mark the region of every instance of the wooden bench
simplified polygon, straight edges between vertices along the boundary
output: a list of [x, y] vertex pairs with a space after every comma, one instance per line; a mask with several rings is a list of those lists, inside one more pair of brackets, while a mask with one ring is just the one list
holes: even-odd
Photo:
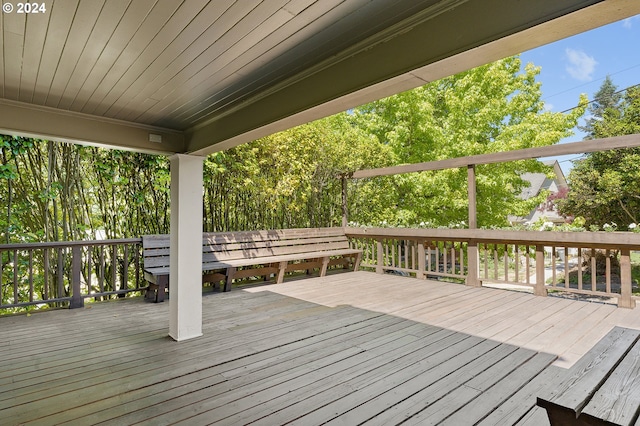
[[[314, 228], [312, 229], [296, 229], [218, 233], [204, 233], [202, 242], [203, 256], [202, 264], [203, 282], [217, 283], [225, 280], [224, 290], [228, 292], [234, 279], [265, 276], [265, 280], [276, 273], [276, 283], [282, 283], [286, 272], [294, 270], [304, 270], [308, 273], [316, 267], [320, 269], [320, 276], [325, 276], [328, 267], [333, 265], [353, 263], [355, 272], [361, 260], [362, 250], [350, 249], [348, 240], [342, 228]], [[169, 281], [169, 235], [150, 235], [142, 237], [143, 245], [144, 277], [150, 283], [146, 298], [153, 298], [157, 302], [163, 301]]]
[[537, 398], [537, 405], [545, 408], [551, 425], [638, 425], [638, 415], [640, 411], [640, 331], [615, 327], [571, 368], [559, 385]]

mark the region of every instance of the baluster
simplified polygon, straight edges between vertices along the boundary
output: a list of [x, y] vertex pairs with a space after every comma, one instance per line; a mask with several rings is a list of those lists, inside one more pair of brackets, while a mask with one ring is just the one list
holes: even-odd
[[581, 290], [583, 289], [582, 262], [582, 248], [578, 248], [578, 289]]
[[116, 291], [117, 289], [117, 265], [118, 261], [117, 254], [117, 245], [114, 244], [112, 247], [112, 255], [111, 259], [112, 263], [112, 272], [111, 281], [112, 291]]
[[127, 290], [128, 288], [128, 276], [129, 260], [128, 258], [129, 254], [128, 245], [125, 244], [124, 247], [123, 271], [123, 284], [121, 289], [123, 290]]
[[140, 247], [138, 243], [134, 243], [135, 251], [135, 279], [136, 289], [140, 289]]
[[382, 240], [378, 239], [380, 240], [376, 240], [377, 248], [377, 256], [376, 271], [379, 275], [383, 273], [383, 251]]
[[92, 260], [93, 246], [88, 246], [87, 249], [87, 291], [88, 295], [92, 295]]
[[455, 274], [456, 253], [455, 247], [453, 242], [452, 241], [451, 252], [451, 274]]
[[412, 247], [409, 243], [410, 243], [410, 240], [403, 240], [405, 241], [404, 245], [405, 253], [404, 251], [405, 261], [405, 268], [410, 270], [415, 268], [412, 267], [413, 254]]
[[411, 249], [411, 269], [417, 270], [416, 257], [416, 242], [412, 240]]
[[564, 287], [569, 289], [570, 285], [569, 262], [569, 254], [568, 247], [564, 246], [564, 271], [565, 275], [564, 282]]
[[[525, 246], [526, 250], [525, 257], [525, 271], [526, 269], [525, 278], [526, 284], [529, 285], [530, 283], [530, 254], [529, 252], [530, 248], [527, 244], [527, 246]], [[544, 266], [544, 251], [543, 253], [542, 262]], [[543, 277], [544, 275], [544, 268], [543, 270]]]
[[514, 267], [515, 277], [514, 282], [518, 283], [519, 281], [519, 269], [520, 255], [519, 246], [517, 243], [514, 247]]
[[19, 303], [18, 296], [18, 249], [14, 250], [13, 261], [13, 303], [15, 304]]
[[507, 282], [509, 281], [509, 267], [508, 250], [508, 246], [509, 245], [505, 244], [504, 249], [504, 270], [505, 274], [504, 281]]
[[99, 278], [99, 283], [100, 293], [104, 293], [105, 270], [105, 262], [104, 249], [104, 245], [100, 245], [100, 257]]
[[29, 255], [29, 302], [33, 302], [34, 300], [34, 291], [33, 270], [33, 250], [31, 249], [28, 251]]
[[556, 247], [554, 246], [553, 245], [551, 255], [552, 275], [552, 286], [556, 286], [557, 285], [556, 272]]
[[57, 261], [57, 275], [58, 295], [57, 297], [61, 298], [66, 296], [64, 286], [63, 262], [64, 250], [63, 248], [58, 248], [57, 252], [58, 256]]
[[592, 247], [591, 254], [591, 291], [596, 291], [597, 289], [596, 277], [597, 273], [596, 262], [596, 250]]
[[446, 273], [447, 273], [448, 258], [448, 252], [445, 241], [442, 242], [443, 262], [443, 272]]
[[484, 278], [488, 280], [488, 245], [486, 242], [484, 245], [484, 260], [483, 258], [484, 266]]
[[44, 259], [44, 288], [43, 295], [45, 300], [49, 300], [49, 272], [50, 268], [49, 255], [49, 249], [45, 247], [43, 255]]
[[384, 248], [385, 248], [384, 265], [385, 266], [390, 266], [388, 265], [387, 265], [389, 257], [389, 245], [387, 241], [385, 241]]
[[493, 245], [494, 263], [494, 279], [497, 280], [498, 280], [498, 263], [499, 265], [498, 259], [498, 255], [497, 244], [495, 244]]
[[607, 293], [611, 293], [611, 253], [609, 249], [607, 249], [606, 252], [606, 269], [605, 273], [606, 285], [606, 291]]

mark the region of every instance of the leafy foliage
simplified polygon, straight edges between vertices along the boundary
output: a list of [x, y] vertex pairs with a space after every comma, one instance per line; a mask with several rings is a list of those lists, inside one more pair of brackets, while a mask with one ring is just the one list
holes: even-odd
[[[631, 223], [637, 223], [640, 219], [640, 152], [640, 148], [625, 149], [597, 152], [586, 154], [584, 158], [575, 164], [569, 176], [571, 190], [566, 199], [558, 202], [559, 209], [565, 214], [578, 215], [585, 217], [588, 225], [600, 227], [611, 221], [618, 224], [621, 229], [627, 229]], [[601, 119], [593, 123], [593, 137], [600, 138], [640, 133], [640, 88], [635, 87], [627, 91], [618, 108], [607, 108]]]
[[595, 139], [596, 137], [594, 126], [603, 119], [607, 110], [618, 110], [622, 95], [617, 92], [617, 87], [613, 82], [609, 75], [607, 76], [599, 89], [595, 94], [593, 99], [588, 108], [588, 112], [590, 116], [586, 120], [585, 126], [579, 126], [579, 129], [587, 133], [586, 139]]
[[[512, 57], [459, 74], [404, 93], [369, 104], [357, 109], [353, 117], [354, 123], [375, 135], [382, 144], [389, 145], [401, 163], [413, 163], [550, 145], [569, 135], [584, 111], [584, 105], [567, 114], [545, 112], [539, 83], [534, 80], [540, 69], [528, 64], [522, 72], [519, 57]], [[423, 221], [445, 226], [466, 221], [468, 204], [466, 169], [453, 169], [441, 171], [399, 176], [394, 178], [395, 208], [388, 217], [391, 224], [413, 225]], [[481, 226], [506, 225], [507, 215], [524, 216], [542, 201], [543, 196], [526, 200], [517, 197], [528, 183], [519, 177], [522, 173], [546, 171], [543, 165], [534, 160], [481, 166], [477, 167], [478, 219]]]
[[[381, 167], [392, 164], [393, 154], [389, 147], [378, 143], [376, 139], [349, 123], [346, 113], [304, 125], [210, 156], [205, 162], [205, 229], [213, 231], [252, 229], [273, 229], [293, 227], [309, 227], [341, 225], [341, 175], [348, 175], [361, 168]], [[352, 205], [352, 214], [368, 218], [379, 217], [380, 212], [371, 210], [371, 203], [360, 201], [370, 195], [386, 193], [375, 183], [364, 184], [350, 187], [349, 197]]]

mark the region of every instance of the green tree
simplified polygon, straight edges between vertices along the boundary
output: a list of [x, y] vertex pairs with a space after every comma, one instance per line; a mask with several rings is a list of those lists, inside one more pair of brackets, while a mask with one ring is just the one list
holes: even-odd
[[[640, 148], [623, 149], [589, 153], [575, 164], [569, 175], [570, 189], [567, 198], [558, 202], [558, 207], [563, 214], [585, 217], [588, 225], [601, 226], [606, 223], [615, 222], [619, 229], [626, 229], [630, 223], [639, 223], [640, 217]], [[628, 90], [617, 108], [607, 108], [601, 119], [593, 123], [593, 138], [602, 138], [640, 133], [640, 88], [636, 87]]]
[[[205, 163], [205, 231], [215, 231], [288, 228], [293, 227], [313, 227], [341, 225], [341, 175], [347, 175], [359, 169], [387, 166], [394, 163], [394, 155], [390, 147], [381, 144], [373, 137], [361, 129], [352, 125], [348, 114], [342, 113], [325, 119], [302, 125], [208, 157]], [[381, 189], [379, 182], [361, 182], [349, 187], [349, 197], [352, 217], [376, 220], [383, 214], [380, 199], [390, 192]]]
[[[529, 64], [522, 69], [519, 57], [511, 57], [366, 105], [356, 110], [353, 117], [355, 123], [375, 135], [381, 143], [390, 146], [400, 163], [414, 163], [480, 154], [551, 145], [569, 135], [584, 111], [584, 105], [567, 114], [545, 111], [541, 96], [540, 83], [535, 79], [541, 69]], [[390, 223], [410, 225], [426, 222], [436, 226], [446, 226], [467, 221], [467, 169], [451, 169], [442, 171], [397, 176], [393, 179], [396, 201], [388, 219]], [[517, 197], [528, 183], [520, 178], [523, 172], [542, 172], [545, 166], [534, 160], [478, 166], [478, 219], [481, 226], [506, 224], [507, 215], [523, 216], [540, 203], [545, 195], [525, 201]]]
[[594, 139], [596, 138], [594, 126], [603, 119], [607, 110], [617, 110], [619, 106], [622, 97], [621, 93], [617, 93], [617, 87], [608, 74], [597, 92], [595, 93], [593, 101], [590, 104], [588, 108], [589, 117], [585, 121], [585, 126], [579, 126], [579, 129], [587, 134], [586, 139]]

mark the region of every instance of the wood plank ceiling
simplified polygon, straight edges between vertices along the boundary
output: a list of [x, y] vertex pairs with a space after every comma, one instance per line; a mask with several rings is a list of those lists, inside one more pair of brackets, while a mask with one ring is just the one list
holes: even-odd
[[[0, 13], [0, 132], [48, 137], [60, 140], [125, 147], [146, 151], [211, 153], [296, 124], [337, 112], [515, 52], [517, 48], [537, 45], [640, 12], [639, 2], [626, 0], [542, 0], [535, 2], [507, 0], [231, 0], [47, 0], [41, 13]], [[472, 52], [477, 48], [570, 15], [576, 23], [563, 31], [552, 27], [503, 46], [493, 51]], [[149, 132], [164, 137], [161, 144], [149, 142]], [[447, 58], [468, 52], [454, 64], [442, 62]]]

